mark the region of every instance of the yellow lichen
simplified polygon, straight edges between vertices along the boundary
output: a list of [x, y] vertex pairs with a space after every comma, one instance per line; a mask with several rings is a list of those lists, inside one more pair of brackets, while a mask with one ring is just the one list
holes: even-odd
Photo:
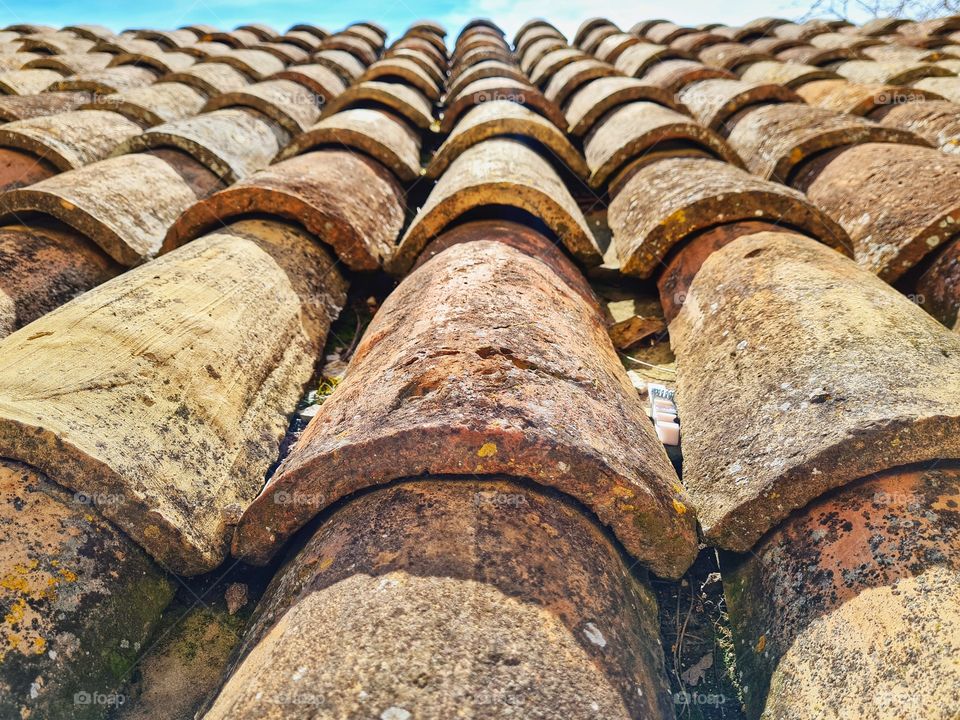
[[677, 499], [673, 499], [672, 503], [675, 510], [679, 515], [683, 515], [686, 513], [687, 509], [685, 505]]
[[498, 449], [496, 444], [492, 442], [488, 442], [483, 444], [477, 452], [477, 457], [484, 458], [492, 456], [496, 454]]

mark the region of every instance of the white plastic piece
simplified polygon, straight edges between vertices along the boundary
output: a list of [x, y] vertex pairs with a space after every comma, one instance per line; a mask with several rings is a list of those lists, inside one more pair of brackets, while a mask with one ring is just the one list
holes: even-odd
[[668, 445], [675, 446], [679, 445], [680, 435], [680, 426], [674, 422], [664, 423], [666, 422], [657, 422], [655, 427], [658, 437], [664, 445]]

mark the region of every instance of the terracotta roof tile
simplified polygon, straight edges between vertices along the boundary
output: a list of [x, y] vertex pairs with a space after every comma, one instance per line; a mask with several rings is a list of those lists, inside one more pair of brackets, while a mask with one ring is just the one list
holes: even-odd
[[26, 151], [51, 163], [61, 170], [77, 169], [108, 156], [119, 144], [140, 133], [142, 129], [140, 125], [119, 112], [93, 109], [72, 111], [7, 123], [0, 127], [0, 147], [15, 148]]
[[359, 270], [375, 270], [393, 250], [404, 219], [402, 195], [392, 174], [377, 162], [346, 150], [321, 150], [293, 157], [266, 168], [192, 205], [174, 221], [168, 222], [164, 249], [168, 251], [178, 247], [229, 219], [262, 213], [300, 223], [332, 248], [348, 267]]
[[709, 154], [737, 165], [743, 164], [735, 151], [714, 132], [693, 121], [689, 116], [650, 102], [634, 102], [618, 107], [597, 123], [584, 140], [585, 157], [591, 172], [590, 182], [593, 187], [600, 187], [609, 181], [631, 161], [655, 150], [661, 145], [674, 145], [692, 146]]
[[[946, 333], [929, 316], [878, 279], [822, 244], [790, 234], [762, 233], [734, 241], [708, 258], [694, 280], [683, 308], [671, 327], [671, 339], [678, 357], [678, 406], [686, 426], [684, 481], [693, 493], [707, 538], [726, 547], [745, 550], [786, 515], [827, 490], [891, 467], [950, 455], [960, 403], [944, 381], [960, 372], [960, 338]], [[860, 332], [863, 327], [885, 328], [872, 337]], [[731, 383], [739, 389], [735, 398], [726, 393]], [[748, 336], [730, 329], [751, 327]], [[788, 403], [791, 413], [777, 411]], [[852, 412], [836, 412], [838, 404]], [[788, 333], [782, 321], [790, 317]], [[844, 339], [859, 336], [857, 344]], [[736, 416], [735, 429], [727, 424]], [[821, 359], [830, 355], [829, 367]]]
[[391, 271], [401, 273], [407, 270], [428, 242], [446, 226], [472, 208], [490, 205], [515, 207], [529, 212], [546, 223], [576, 258], [589, 265], [600, 264], [601, 253], [583, 215], [559, 177], [544, 158], [514, 139], [495, 138], [478, 143], [463, 151], [450, 165], [405, 233], [396, 252], [390, 259], [388, 265]]
[[404, 182], [410, 182], [421, 176], [421, 141], [419, 133], [404, 119], [387, 111], [363, 108], [346, 109], [329, 115], [292, 140], [277, 159], [285, 159], [324, 146], [349, 148], [373, 157], [394, 173], [398, 179]]
[[117, 155], [154, 148], [173, 147], [186, 153], [208, 168], [226, 182], [231, 183], [244, 178], [267, 166], [289, 139], [290, 135], [263, 115], [243, 108], [229, 108], [205, 113], [156, 126], [130, 138], [114, 150]]
[[0, 97], [0, 120], [7, 122], [51, 115], [72, 110], [87, 102], [92, 98], [91, 93], [81, 92], [44, 93], [32, 95]]
[[[635, 101], [649, 101], [680, 112], [688, 112], [671, 91], [673, 87], [663, 89], [655, 84], [647, 84], [648, 77], [641, 80], [627, 77], [604, 77], [590, 82], [576, 91], [570, 99], [565, 110], [566, 117], [569, 125], [568, 132], [577, 137], [585, 136], [605, 114], [613, 109]], [[666, 61], [662, 66], [674, 61]]]
[[[161, 159], [145, 154], [131, 154], [105, 160], [43, 180], [25, 188], [10, 190], [0, 196], [0, 215], [8, 218], [16, 214], [33, 213], [55, 218], [88, 236], [120, 264], [137, 265], [157, 252], [167, 229], [174, 219], [196, 199], [194, 192], [175, 170]], [[151, 208], [150, 212], [143, 213], [143, 208]]]
[[159, 82], [152, 85], [98, 97], [83, 108], [97, 109], [108, 108], [111, 112], [120, 114], [144, 126], [152, 126], [194, 115], [200, 112], [206, 101], [206, 96], [187, 84], [172, 82]]
[[[357, 349], [349, 376], [322, 409], [262, 496], [247, 511], [234, 538], [235, 551], [243, 558], [263, 562], [275, 551], [278, 543], [323, 507], [353, 490], [401, 477], [452, 474], [519, 476], [562, 490], [592, 507], [634, 553], [667, 575], [677, 574], [690, 560], [695, 542], [688, 516], [673, 508], [679, 500], [671, 469], [609, 343], [599, 312], [539, 260], [501, 243], [482, 240], [453, 246], [419, 268], [394, 292]], [[278, 505], [273, 499], [279, 491], [323, 495], [320, 502], [295, 508]], [[430, 322], [427, 318], [444, 307], [452, 320], [444, 325]], [[514, 408], [515, 422], [498, 422], [501, 407]], [[656, 518], [657, 535], [643, 534], [646, 516]], [[340, 472], [331, 476], [330, 452], [337, 455]], [[540, 374], [523, 372], [530, 363], [544, 369]], [[500, 290], [490, 277], [512, 281]], [[549, 340], [533, 327], [551, 327]], [[503, 382], [502, 374], [516, 374], [518, 382]], [[586, 452], [576, 449], [581, 443], [599, 450]], [[337, 440], [327, 431], [327, 427], [337, 427]], [[458, 350], [446, 352], [455, 337]], [[518, 327], [528, 327], [532, 332], [516, 333]], [[565, 429], [555, 435], [545, 428]], [[580, 483], [590, 476], [590, 488]]]

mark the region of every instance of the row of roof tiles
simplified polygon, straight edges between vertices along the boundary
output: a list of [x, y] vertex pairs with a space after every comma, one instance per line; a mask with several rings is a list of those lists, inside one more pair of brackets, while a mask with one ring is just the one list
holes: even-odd
[[[443, 717], [477, 681], [451, 672], [424, 686], [375, 682], [372, 668], [432, 632], [440, 635], [418, 646], [415, 665], [452, 652], [443, 638], [454, 620], [482, 634], [493, 607], [525, 632], [509, 641], [511, 657], [543, 656], [543, 668], [523, 664], [515, 704], [575, 716], [666, 717], [672, 713], [647, 585], [626, 569], [634, 560], [666, 578], [682, 575], [697, 553], [697, 524], [708, 542], [739, 552], [753, 547], [830, 569], [831, 556], [783, 533], [792, 511], [816, 508], [824, 493], [913, 464], [956, 459], [954, 385], [960, 340], [883, 281], [939, 284], [930, 308], [957, 307], [949, 277], [957, 166], [951, 147], [888, 115], [932, 102], [956, 120], [956, 111], [917, 78], [952, 80], [949, 68], [902, 55], [893, 65], [925, 68], [894, 87], [886, 59], [853, 73], [849, 56], [809, 67], [752, 45], [773, 38], [800, 42], [836, 34], [856, 40], [856, 28], [766, 21], [740, 28], [684, 29], [659, 21], [623, 32], [605, 20], [584, 23], [572, 44], [544, 21], [524, 25], [511, 49], [495, 25], [470, 23], [448, 56], [441, 30], [419, 24], [386, 50], [376, 30], [321, 38], [309, 63], [248, 76], [159, 125], [137, 116], [129, 136], [72, 166], [56, 165], [43, 142], [79, 146], [90, 138], [58, 132], [60, 122], [96, 109], [49, 114], [49, 138], [31, 146], [8, 141], [24, 120], [0, 128], [0, 149], [31, 156], [33, 176], [8, 175], [0, 211], [22, 223], [5, 227], [4, 261], [18, 279], [5, 289], [8, 336], [0, 347], [0, 451], [9, 475], [31, 488], [47, 481], [97, 498], [101, 522], [120, 529], [129, 567], [162, 585], [165, 567], [185, 575], [214, 569], [227, 554], [264, 564], [321, 511], [335, 512], [272, 584], [209, 717], [259, 717], [299, 672], [342, 713], [376, 711]], [[846, 697], [809, 668], [817, 657], [802, 649], [778, 667], [799, 638], [838, 658], [851, 631], [808, 630], [821, 615], [841, 607], [834, 586], [781, 588], [758, 554], [737, 607], [738, 642], [764, 659], [751, 670], [747, 705], [801, 718], [811, 691], [842, 705]], [[611, 319], [571, 258], [594, 276], [656, 279], [678, 363], [677, 402], [684, 429], [684, 471], [681, 485], [606, 334]], [[286, 421], [344, 298], [348, 273], [382, 268], [403, 279], [359, 343], [345, 379], [262, 489]], [[924, 663], [906, 662], [914, 646], [891, 646], [879, 667], [857, 667], [858, 681], [875, 682], [897, 669], [910, 692], [947, 697], [952, 690], [924, 675], [934, 665], [947, 677], [954, 639], [924, 624]], [[909, 476], [940, 515], [918, 545], [923, 567], [944, 565], [942, 535], [956, 533], [956, 473]], [[3, 673], [16, 678], [11, 707], [52, 714], [72, 689], [52, 678], [78, 661], [67, 653], [28, 666], [45, 681], [33, 698], [16, 652]], [[519, 580], [561, 526], [599, 562], [576, 571], [585, 612], [568, 612], [572, 582], [558, 546], [537, 587]], [[417, 599], [437, 609], [388, 640], [356, 620], [355, 603], [370, 595], [372, 613], [394, 612]], [[863, 35], [889, 46], [946, 47], [951, 24], [865, 26]], [[42, 584], [53, 556], [71, 558], [72, 546], [36, 547], [45, 529], [20, 516], [24, 541], [14, 561]], [[541, 514], [463, 516], [464, 501], [517, 495]], [[886, 615], [933, 612], [923, 584], [904, 584]], [[424, 502], [448, 509], [455, 527], [425, 521], [411, 539], [399, 531]], [[383, 545], [351, 549], [375, 507], [385, 507]], [[323, 643], [319, 661], [301, 671], [305, 643], [345, 633], [357, 644]], [[876, 499], [844, 488], [836, 500], [848, 513]], [[67, 619], [44, 615], [32, 626], [36, 637], [52, 637]], [[820, 599], [778, 621], [792, 593]], [[136, 632], [146, 638], [164, 604], [161, 592]], [[452, 552], [484, 529], [480, 557]], [[856, 598], [880, 581], [867, 575], [843, 587]], [[347, 695], [343, 672], [364, 678], [364, 696]], [[513, 555], [502, 575], [488, 573], [485, 557]], [[546, 615], [527, 615], [517, 596], [551, 609]], [[597, 209], [605, 210], [611, 236], [594, 232]], [[865, 717], [880, 716], [881, 706], [859, 697]], [[78, 608], [104, 594], [88, 584]], [[388, 483], [424, 475], [423, 486]], [[556, 679], [542, 694], [531, 680]], [[222, 65], [217, 54], [191, 66]]]

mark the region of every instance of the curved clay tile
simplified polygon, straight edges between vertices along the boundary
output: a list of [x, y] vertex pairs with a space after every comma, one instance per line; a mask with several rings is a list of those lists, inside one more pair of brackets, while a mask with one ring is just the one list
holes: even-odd
[[275, 44], [289, 45], [293, 45], [301, 50], [309, 53], [317, 51], [320, 47], [321, 38], [304, 30], [293, 30], [282, 35], [275, 40]]
[[445, 37], [447, 33], [446, 29], [439, 23], [435, 21], [427, 19], [422, 19], [411, 23], [405, 34], [411, 34], [415, 32], [426, 33], [435, 35], [441, 38]]
[[528, 83], [515, 81], [508, 78], [495, 77], [476, 81], [465, 87], [453, 100], [449, 101], [441, 123], [441, 131], [449, 133], [466, 111], [477, 105], [496, 100], [515, 102], [536, 111], [561, 128], [565, 128], [565, 119], [557, 106], [545, 98], [541, 92]]
[[881, 62], [866, 60], [851, 60], [837, 65], [834, 69], [838, 74], [854, 82], [867, 83], [880, 83], [910, 85], [921, 79], [931, 77], [949, 77], [955, 74], [943, 67], [926, 63]]
[[[328, 31], [321, 27], [315, 25], [303, 23], [299, 23], [291, 26], [288, 30], [288, 32], [307, 32], [322, 40], [331, 35]], [[386, 37], [385, 34], [380, 37]]]
[[616, 69], [628, 76], [639, 77], [645, 73], [654, 65], [665, 60], [676, 59], [694, 59], [692, 54], [682, 50], [650, 43], [641, 43], [627, 48], [620, 54], [615, 63]]
[[46, 57], [57, 57], [55, 56], [45, 56], [35, 53], [26, 53], [18, 52], [0, 56], [0, 72], [14, 71], [23, 69], [26, 64], [32, 61]]
[[621, 34], [621, 31], [615, 25], [609, 25], [597, 28], [590, 32], [577, 46], [587, 53], [593, 54], [602, 41], [611, 36]]
[[823, 49], [838, 49], [861, 50], [876, 45], [882, 45], [884, 41], [874, 38], [866, 37], [834, 32], [836, 33], [826, 33], [814, 36], [809, 42], [812, 46]]
[[114, 150], [117, 155], [158, 148], [173, 147], [184, 152], [206, 167], [227, 183], [232, 183], [245, 178], [268, 165], [287, 142], [289, 135], [262, 115], [239, 108], [228, 108], [198, 115], [151, 128], [132, 137]]
[[203, 36], [219, 32], [219, 28], [212, 25], [199, 23], [185, 25], [178, 29], [187, 30], [193, 33], [195, 37], [200, 38]]
[[191, 87], [182, 83], [162, 82], [145, 87], [99, 97], [84, 108], [87, 109], [108, 109], [112, 112], [120, 114], [143, 126], [153, 126], [194, 115], [200, 112], [206, 101], [206, 96]]
[[417, 64], [430, 78], [437, 86], [443, 88], [446, 78], [445, 74], [434, 58], [426, 53], [410, 48], [400, 48], [389, 51], [384, 58], [396, 58], [411, 61]]
[[638, 22], [629, 29], [629, 32], [640, 37], [645, 37], [647, 31], [651, 28], [658, 24], [671, 21], [663, 18], [652, 18], [654, 19], [649, 19]]
[[530, 46], [536, 42], [545, 39], [558, 40], [561, 44], [566, 45], [566, 39], [560, 32], [551, 26], [547, 25], [541, 27], [533, 28], [526, 32], [522, 36], [514, 45], [514, 50], [517, 55], [522, 57]]
[[170, 74], [161, 79], [165, 82], [175, 82], [188, 85], [209, 96], [241, 89], [251, 83], [250, 79], [243, 73], [227, 64], [202, 62], [195, 65], [183, 72]]
[[[246, 560], [262, 564], [299, 528], [326, 506], [359, 489], [424, 474], [523, 477], [576, 498], [590, 508], [636, 558], [663, 576], [678, 577], [697, 553], [693, 514], [637, 396], [632, 390], [606, 333], [602, 314], [543, 261], [503, 242], [479, 240], [452, 245], [413, 272], [387, 299], [358, 345], [348, 374], [333, 397], [327, 400], [262, 494], [244, 514], [234, 536], [234, 553]], [[275, 502], [276, 493], [295, 491], [317, 499], [315, 503], [285, 507]], [[541, 248], [549, 248], [547, 238], [539, 238]], [[439, 313], [448, 321], [435, 322]]]
[[5, 225], [0, 228], [0, 260], [6, 267], [16, 267], [16, 272], [7, 274], [0, 290], [0, 339], [70, 300], [81, 293], [118, 275], [123, 269], [81, 235], [65, 228], [34, 222], [29, 227], [22, 225]]
[[796, 88], [808, 82], [825, 79], [833, 79], [839, 77], [836, 72], [824, 68], [796, 63], [791, 63], [773, 60], [752, 63], [740, 73], [741, 79], [748, 82], [780, 84], [790, 88]]
[[914, 304], [840, 254], [810, 239], [779, 233], [763, 233], [738, 239], [710, 256], [694, 279], [681, 312], [670, 325], [671, 343], [677, 358], [677, 405], [684, 424], [684, 481], [699, 509], [699, 518], [708, 541], [736, 551], [746, 551], [769, 529], [825, 492], [895, 466], [958, 456], [960, 437], [960, 340]]
[[676, 40], [685, 35], [692, 34], [697, 32], [694, 28], [684, 27], [671, 22], [662, 22], [650, 27], [645, 34], [645, 38], [652, 43], [666, 45], [671, 45]]
[[285, 66], [283, 62], [274, 56], [262, 50], [246, 49], [234, 50], [227, 54], [214, 56], [204, 62], [209, 63], [219, 63], [226, 64], [247, 75], [255, 81], [261, 80], [283, 70]]
[[917, 22], [901, 24], [898, 28], [898, 32], [907, 35], [937, 35], [946, 34], [960, 30], [960, 15], [950, 15], [945, 17], [935, 18]]
[[204, 112], [229, 107], [251, 107], [275, 121], [289, 133], [294, 134], [302, 132], [318, 120], [320, 115], [320, 110], [317, 96], [307, 87], [291, 80], [275, 79], [257, 83], [236, 91], [217, 95], [209, 99], [204, 107]]
[[832, 63], [856, 59], [860, 57], [859, 51], [842, 48], [823, 49], [810, 46], [799, 46], [781, 52], [776, 55], [777, 59], [785, 61], [817, 66], [825, 66]]
[[171, 31], [149, 30], [141, 30], [134, 35], [135, 39], [142, 39], [149, 40], [170, 49], [176, 49], [184, 45], [191, 44], [197, 40], [198, 36], [192, 30], [184, 29]]
[[602, 61], [614, 64], [617, 59], [627, 48], [642, 42], [640, 39], [633, 35], [625, 33], [616, 33], [606, 37], [601, 41], [593, 52], [596, 57]]
[[78, 110], [9, 123], [0, 126], [0, 147], [15, 148], [26, 151], [52, 164], [61, 171], [76, 169], [97, 161], [109, 155], [119, 144], [142, 131], [141, 126], [121, 114], [102, 110]]
[[822, 80], [806, 83], [797, 89], [797, 94], [810, 105], [844, 113], [861, 116], [869, 116], [879, 108], [893, 105], [914, 104], [918, 101], [941, 99], [934, 93], [911, 87], [882, 84], [865, 84], [853, 83], [844, 79]]
[[938, 252], [931, 263], [927, 266], [912, 288], [912, 292], [926, 311], [941, 323], [957, 332], [959, 328], [957, 321], [960, 309], [960, 296], [957, 291], [960, 286], [960, 278], [957, 273], [960, 268], [960, 245], [953, 238], [947, 247]]
[[889, 44], [881, 44], [865, 48], [861, 51], [863, 56], [872, 60], [883, 62], [893, 62], [908, 64], [940, 61], [944, 59], [956, 59], [954, 54], [937, 49], [929, 50]]
[[4, 31], [10, 31], [22, 35], [42, 33], [56, 31], [51, 26], [38, 24], [26, 23], [17, 23], [8, 25], [3, 28]]
[[868, 20], [857, 28], [856, 32], [861, 35], [868, 36], [873, 36], [886, 35], [894, 32], [901, 26], [909, 22], [906, 18], [881, 17]]
[[[491, 45], [483, 45], [485, 46], [475, 47], [466, 52], [459, 61], [454, 71], [460, 71], [470, 66], [486, 60], [498, 60], [504, 62], [511, 63], [516, 62], [513, 54], [507, 49]], [[456, 72], [451, 74], [455, 76]]]
[[330, 247], [347, 266], [355, 270], [375, 270], [393, 249], [404, 222], [402, 194], [392, 174], [377, 162], [353, 152], [338, 150], [322, 150], [294, 157], [266, 168], [251, 176], [194, 204], [171, 225], [163, 244], [163, 251], [167, 252], [219, 226], [228, 219], [254, 214], [262, 214], [299, 223]]
[[162, 75], [168, 73], [181, 72], [186, 70], [196, 63], [196, 59], [187, 53], [179, 52], [166, 52], [154, 54], [134, 53], [121, 53], [114, 56], [109, 66], [134, 65], [153, 69], [157, 73]]
[[578, 45], [583, 42], [587, 35], [594, 30], [600, 27], [614, 25], [610, 21], [604, 18], [589, 18], [581, 23], [574, 35], [572, 41], [572, 45]]
[[231, 46], [236, 49], [242, 49], [250, 47], [262, 41], [254, 32], [238, 29], [228, 32], [222, 32], [212, 33], [203, 37], [204, 41], [220, 42]]
[[695, 122], [689, 117], [668, 108], [648, 102], [634, 102], [616, 109], [601, 120], [584, 140], [585, 158], [591, 170], [590, 185], [595, 188], [601, 187], [632, 159], [640, 157], [656, 149], [659, 144], [690, 146], [704, 150], [711, 155], [739, 166], [743, 164], [735, 153], [717, 134]]
[[[310, 236], [283, 223], [254, 221], [224, 228], [142, 268], [136, 268], [34, 322], [37, 334], [16, 333], [4, 340], [0, 376], [0, 444], [4, 455], [39, 469], [64, 487], [96, 497], [106, 494], [115, 501], [100, 504], [99, 510], [165, 566], [180, 574], [197, 574], [215, 568], [226, 555], [230, 525], [224, 522], [223, 507], [235, 502], [242, 508], [255, 494], [287, 428], [286, 414], [306, 385], [330, 322], [345, 300], [345, 285], [328, 253]], [[176, 438], [176, 453], [154, 451], [172, 435]], [[50, 376], [26, 370], [37, 363], [47, 366]], [[216, 412], [210, 412], [210, 397], [217, 397]]]
[[365, 70], [365, 66], [350, 54], [339, 50], [323, 50], [313, 55], [312, 62], [326, 67], [336, 72], [344, 81], [346, 85], [358, 80]]
[[859, 143], [888, 143], [927, 144], [921, 138], [902, 130], [884, 127], [858, 117], [842, 114], [819, 108], [795, 104], [776, 104], [758, 107], [749, 111], [737, 120], [727, 139], [753, 173], [765, 178], [786, 182], [797, 167], [812, 156], [837, 147]]
[[759, 51], [749, 46], [738, 43], [727, 43], [708, 46], [699, 52], [698, 57], [705, 65], [733, 71], [745, 65], [772, 59], [770, 55]]
[[301, 65], [294, 65], [272, 76], [270, 80], [290, 80], [303, 86], [313, 93], [320, 105], [324, 105], [345, 91], [347, 86], [339, 75], [328, 67], [321, 64], [305, 64]]
[[960, 220], [960, 158], [933, 149], [908, 145], [869, 142], [844, 149], [828, 162], [812, 179], [803, 183], [804, 189], [811, 201], [834, 218], [845, 228], [853, 243], [855, 259], [860, 266], [890, 283], [894, 282], [915, 266], [932, 251], [954, 237], [954, 227]]
[[30, 212], [54, 218], [86, 235], [117, 262], [129, 266], [141, 263], [156, 253], [170, 224], [197, 199], [193, 190], [169, 164], [158, 158], [143, 153], [112, 158], [43, 180], [30, 186], [8, 191], [0, 196], [0, 215], [7, 216]]
[[77, 73], [103, 69], [109, 65], [114, 56], [108, 53], [91, 52], [83, 54], [43, 56], [27, 61], [22, 65], [23, 70], [37, 68], [54, 70], [66, 76]]
[[772, 103], [803, 103], [803, 98], [791, 89], [777, 84], [769, 84], [751, 83], [740, 80], [710, 79], [688, 85], [679, 93], [679, 101], [683, 103], [702, 124], [711, 129], [726, 134], [728, 120], [748, 106]]
[[279, 155], [277, 160], [283, 160], [309, 151], [323, 145], [340, 146], [366, 153], [391, 170], [399, 180], [406, 182], [413, 181], [421, 175], [420, 154], [421, 147], [419, 133], [414, 133], [406, 121], [383, 111], [363, 108], [344, 110], [328, 116], [292, 140]]
[[744, 221], [767, 221], [800, 231], [852, 256], [851, 243], [843, 229], [826, 214], [812, 205], [799, 191], [754, 176], [735, 166], [710, 158], [665, 158], [649, 164], [636, 171], [612, 200], [608, 209], [608, 218], [622, 273], [647, 278], [658, 274], [668, 253], [697, 234], [715, 225]]
[[75, 91], [79, 90], [102, 94], [106, 94], [128, 90], [149, 85], [156, 81], [157, 75], [147, 68], [130, 65], [118, 67], [109, 67], [105, 69], [77, 74], [52, 83], [49, 87], [48, 91]]
[[198, 42], [191, 45], [184, 45], [179, 51], [196, 58], [198, 62], [217, 55], [229, 54], [231, 50], [230, 46], [222, 43], [212, 43]]
[[403, 37], [392, 44], [386, 54], [389, 55], [394, 52], [403, 49], [415, 50], [427, 55], [440, 67], [447, 67], [448, 61], [445, 50], [441, 50], [433, 43], [423, 38], [413, 37]]
[[565, 46], [545, 54], [528, 73], [533, 84], [543, 87], [558, 70], [571, 63], [591, 57], [579, 49]]
[[262, 23], [248, 23], [250, 24], [239, 25], [236, 29], [250, 32], [257, 36], [257, 38], [263, 41], [270, 41], [276, 38], [279, 33], [271, 27]]
[[107, 52], [112, 54], [129, 53], [141, 53], [149, 55], [155, 55], [165, 52], [166, 48], [151, 40], [139, 39], [126, 36], [125, 37], [108, 39], [98, 41], [91, 52]]
[[489, 138], [507, 136], [528, 138], [542, 145], [572, 171], [584, 179], [590, 174], [582, 157], [565, 136], [555, 125], [522, 105], [505, 101], [493, 101], [476, 106], [463, 116], [437, 151], [427, 168], [427, 177], [440, 178], [453, 161], [469, 148]]
[[750, 47], [760, 52], [776, 55], [781, 52], [797, 47], [809, 47], [808, 43], [798, 40], [793, 40], [775, 37], [762, 37], [754, 40], [749, 43]]
[[401, 115], [422, 130], [428, 130], [433, 122], [433, 108], [429, 101], [417, 90], [402, 84], [365, 81], [349, 87], [325, 107], [324, 115], [328, 116], [357, 104], [365, 105], [371, 103], [383, 106]]
[[0, 96], [0, 121], [9, 122], [53, 115], [74, 110], [91, 100], [91, 94], [84, 92], [61, 92], [57, 93], [42, 93], [34, 95], [18, 96]]
[[527, 76], [522, 73], [516, 66], [495, 60], [489, 60], [471, 66], [460, 73], [448, 83], [446, 93], [448, 97], [455, 97], [461, 92], [463, 88], [475, 81], [492, 77], [499, 77], [511, 79], [520, 82], [528, 82]]
[[[0, 73], [0, 94], [9, 95], [32, 95], [45, 91], [52, 85], [62, 79], [61, 72], [47, 69], [29, 69], [27, 70], [17, 70]], [[86, 89], [88, 88], [68, 88], [73, 90]]]
[[566, 65], [555, 73], [550, 79], [544, 92], [545, 97], [562, 108], [570, 96], [585, 84], [593, 80], [605, 77], [621, 77], [620, 73], [611, 65], [592, 58], [586, 58]]
[[252, 49], [262, 50], [273, 55], [286, 65], [305, 62], [309, 62], [310, 53], [295, 45], [288, 43], [274, 42], [276, 43], [262, 43], [252, 46]]
[[926, 77], [911, 84], [922, 91], [927, 91], [935, 93], [952, 102], [956, 103], [960, 103], [960, 78], [954, 77]]
[[569, 47], [564, 40], [557, 38], [545, 38], [536, 41], [526, 48], [520, 60], [520, 67], [526, 73], [530, 74], [533, 70], [549, 53]]
[[877, 119], [880, 124], [892, 127], [897, 127], [915, 133], [942, 151], [953, 154], [960, 154], [960, 113], [955, 103], [928, 99], [922, 102], [908, 102], [890, 105], [883, 116]]
[[377, 50], [367, 41], [359, 37], [339, 34], [328, 37], [323, 41], [320, 47], [321, 50], [339, 50], [347, 52], [353, 56], [364, 65], [368, 66], [377, 60]]
[[466, 23], [461, 31], [461, 36], [466, 33], [472, 30], [477, 29], [490, 30], [501, 38], [506, 34], [498, 25], [488, 18], [474, 18]]
[[678, 103], [674, 94], [666, 90], [646, 84], [643, 80], [626, 77], [608, 77], [594, 80], [578, 90], [571, 98], [565, 110], [569, 134], [580, 137], [588, 133], [600, 118], [612, 109], [634, 101], [649, 101], [670, 108], [679, 112], [686, 112], [682, 105]]
[[457, 64], [463, 61], [465, 55], [470, 51], [477, 48], [484, 48], [489, 47], [509, 53], [510, 49], [505, 42], [501, 38], [483, 33], [480, 34], [474, 34], [461, 39], [457, 44], [450, 58], [451, 64]]
[[105, 39], [110, 39], [115, 36], [113, 32], [105, 26], [93, 24], [76, 24], [63, 27], [63, 30], [72, 32], [79, 37], [95, 41]]
[[709, 31], [700, 31], [694, 33], [683, 35], [679, 37], [670, 43], [670, 47], [681, 51], [688, 52], [695, 55], [701, 50], [712, 45], [727, 42], [726, 38]]
[[826, 23], [818, 20], [814, 20], [803, 24], [789, 23], [783, 24], [773, 29], [773, 33], [775, 36], [787, 39], [799, 40], [807, 42], [815, 36], [821, 34], [832, 32], [833, 29]]
[[423, 248], [448, 225], [473, 208], [496, 205], [515, 207], [530, 213], [544, 222], [558, 237], [573, 256], [586, 265], [599, 265], [602, 259], [600, 251], [582, 213], [555, 171], [543, 157], [522, 143], [512, 139], [494, 138], [480, 143], [464, 151], [451, 163], [406, 231], [397, 250], [385, 265], [391, 273], [401, 274], [410, 268]]
[[57, 55], [63, 55], [80, 54], [88, 52], [94, 47], [95, 42], [90, 40], [67, 36], [57, 36], [57, 34], [46, 34], [24, 39], [21, 42], [21, 49], [25, 51], [37, 51]]
[[[340, 34], [359, 37], [368, 43], [372, 48], [379, 49], [383, 48], [385, 37], [375, 30], [366, 26], [357, 24], [346, 27]], [[315, 39], [314, 35], [307, 33], [289, 33], [283, 37], [294, 35], [306, 35]]]
[[515, 47], [519, 46], [527, 35], [534, 31], [547, 30], [559, 35], [560, 33], [554, 25], [542, 18], [534, 18], [525, 22], [519, 27], [514, 36], [513, 41]]
[[639, 78], [643, 83], [660, 88], [668, 92], [677, 93], [683, 88], [691, 83], [714, 78], [736, 79], [737, 76], [729, 71], [707, 66], [695, 60], [687, 60], [678, 59], [659, 62], [655, 64]]
[[363, 81], [389, 81], [396, 77], [419, 91], [430, 100], [435, 102], [440, 99], [440, 88], [425, 70], [413, 61], [398, 57], [377, 61], [368, 68], [363, 76]]

